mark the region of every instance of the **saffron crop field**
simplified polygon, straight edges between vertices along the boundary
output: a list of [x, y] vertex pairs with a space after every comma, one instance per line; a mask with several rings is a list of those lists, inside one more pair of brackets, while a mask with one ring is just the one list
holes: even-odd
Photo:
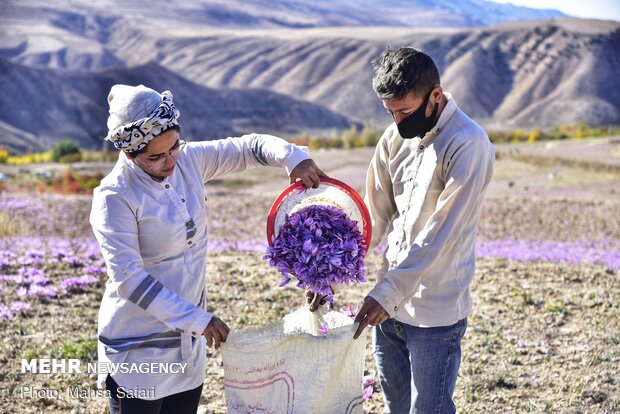
[[[475, 302], [463, 343], [463, 357], [455, 396], [460, 413], [620, 413], [620, 173], [614, 166], [620, 158], [620, 140], [611, 138], [571, 142], [571, 156], [563, 158], [558, 143], [547, 163], [543, 145], [530, 160], [528, 153], [510, 144], [497, 145], [496, 169], [479, 228], [477, 274], [471, 291]], [[106, 278], [104, 264], [88, 223], [90, 197], [30, 193], [19, 184], [19, 173], [14, 175], [0, 195], [0, 357], [0, 413], [106, 413], [107, 398], [96, 393], [95, 373], [22, 373], [21, 361], [36, 358], [78, 359], [83, 364], [96, 361], [97, 313]], [[209, 257], [207, 265], [208, 308], [233, 328], [256, 327], [275, 321], [304, 304], [303, 292], [291, 283], [279, 288], [283, 276], [264, 259], [267, 249], [265, 225], [271, 203], [289, 183], [282, 169], [260, 169], [237, 174], [209, 183], [206, 189], [210, 216]], [[372, 149], [317, 151], [314, 155], [318, 165], [328, 174], [351, 185], [363, 194], [363, 184]], [[207, 379], [203, 390], [200, 413], [226, 413], [220, 351], [209, 350]], [[366, 257], [368, 282], [336, 289], [333, 307], [350, 315], [372, 285], [381, 259], [381, 246]], [[370, 333], [361, 337], [367, 344], [365, 376], [360, 388], [366, 413], [382, 413], [382, 397], [373, 362]], [[574, 157], [596, 151], [598, 155], [584, 163]]]

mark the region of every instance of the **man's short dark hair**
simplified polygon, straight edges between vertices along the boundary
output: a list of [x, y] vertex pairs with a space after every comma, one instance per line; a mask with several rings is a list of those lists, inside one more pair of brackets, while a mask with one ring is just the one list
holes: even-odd
[[417, 97], [423, 97], [436, 85], [440, 83], [438, 69], [430, 56], [418, 49], [411, 47], [401, 47], [397, 49], [387, 49], [373, 62], [375, 69], [373, 80], [373, 88], [381, 100], [403, 99], [410, 91]]

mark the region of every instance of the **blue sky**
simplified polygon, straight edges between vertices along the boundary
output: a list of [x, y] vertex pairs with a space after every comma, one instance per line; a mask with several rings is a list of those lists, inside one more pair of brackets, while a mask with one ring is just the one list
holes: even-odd
[[620, 1], [616, 0], [492, 0], [501, 3], [511, 3], [515, 5], [537, 8], [555, 9], [570, 15], [583, 18], [595, 18], [607, 20], [613, 20], [620, 21]]

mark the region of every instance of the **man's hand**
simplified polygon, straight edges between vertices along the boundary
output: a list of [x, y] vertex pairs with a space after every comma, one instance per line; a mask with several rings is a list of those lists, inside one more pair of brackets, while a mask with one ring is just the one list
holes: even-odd
[[380, 324], [389, 318], [389, 314], [385, 310], [376, 300], [369, 296], [367, 296], [354, 321], [355, 323], [359, 322], [360, 323], [354, 335], [354, 339], [358, 338], [366, 326], [372, 326]]
[[290, 175], [290, 184], [292, 184], [299, 179], [302, 180], [306, 187], [311, 188], [318, 188], [320, 181], [320, 176], [326, 177], [326, 174], [321, 171], [312, 159], [306, 159], [298, 164], [292, 171]]
[[216, 350], [220, 347], [220, 343], [226, 341], [228, 334], [230, 330], [228, 326], [224, 322], [218, 318], [214, 316], [210, 321], [203, 333], [206, 339], [208, 347], [214, 346]]

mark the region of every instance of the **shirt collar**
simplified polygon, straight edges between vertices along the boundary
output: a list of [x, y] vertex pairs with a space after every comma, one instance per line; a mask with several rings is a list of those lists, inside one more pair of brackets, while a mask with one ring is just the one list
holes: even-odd
[[452, 95], [448, 92], [443, 92], [447, 99], [447, 101], [435, 126], [424, 136], [423, 140], [432, 138], [438, 135], [448, 121], [452, 116], [456, 110], [457, 106], [455, 100]]

